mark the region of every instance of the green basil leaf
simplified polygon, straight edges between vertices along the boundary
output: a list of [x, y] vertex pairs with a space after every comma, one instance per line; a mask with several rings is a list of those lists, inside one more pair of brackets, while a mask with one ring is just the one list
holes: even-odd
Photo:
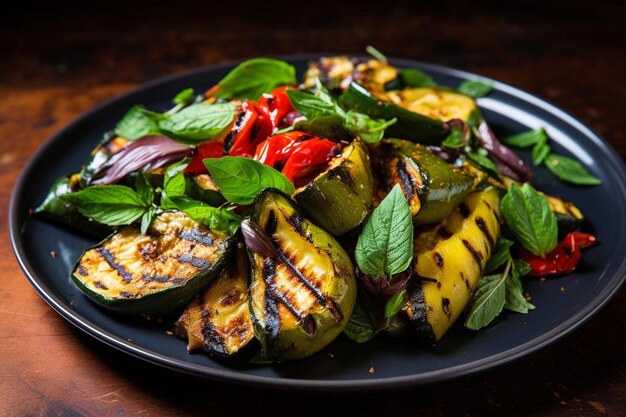
[[141, 196], [130, 187], [119, 185], [99, 185], [95, 186], [91, 186], [77, 192], [60, 196], [65, 201], [69, 203], [85, 216], [105, 225], [114, 226], [131, 224], [136, 220], [140, 218], [149, 207]]
[[115, 132], [117, 135], [129, 140], [134, 140], [152, 134], [159, 134], [160, 130], [158, 122], [163, 115], [149, 111], [140, 105], [136, 105], [129, 110], [115, 128]]
[[338, 115], [327, 115], [299, 121], [295, 125], [295, 129], [310, 133], [322, 138], [330, 138], [338, 141], [343, 140], [349, 141], [355, 136], [344, 125], [344, 118]]
[[493, 275], [482, 277], [479, 281], [477, 289], [474, 295], [474, 300], [469, 313], [464, 324], [466, 328], [473, 330], [477, 330], [488, 325], [496, 317], [500, 314], [505, 304], [506, 288], [505, 283], [508, 270], [503, 274]]
[[194, 90], [193, 88], [186, 88], [177, 94], [174, 98], [172, 102], [177, 105], [189, 103], [195, 99], [195, 95]]
[[274, 169], [257, 161], [243, 157], [231, 156], [226, 156], [219, 158], [212, 158], [204, 159], [204, 163], [211, 175], [213, 180], [225, 198], [232, 203], [244, 205], [252, 203], [259, 192], [266, 188], [277, 188], [290, 196], [295, 190], [293, 184], [282, 174]]
[[146, 206], [151, 206], [154, 200], [154, 190], [152, 186], [148, 182], [143, 172], [138, 170], [135, 184], [137, 193], [141, 196]]
[[405, 295], [406, 297], [407, 291], [403, 290], [391, 296], [387, 301], [385, 305], [384, 312], [384, 318], [388, 319], [389, 318], [395, 315], [405, 306], [406, 302]]
[[417, 69], [409, 68], [411, 69], [402, 69], [399, 71], [404, 85], [408, 87], [430, 87], [437, 86], [437, 83], [428, 75], [421, 70]]
[[184, 172], [189, 162], [189, 158], [182, 159], [183, 160], [169, 166], [165, 172], [164, 177], [163, 189], [161, 196], [161, 207], [164, 209], [175, 209], [178, 207], [169, 199], [172, 197], [185, 195], [186, 187], [186, 182]]
[[471, 97], [476, 98], [480, 98], [485, 96], [489, 94], [493, 89], [492, 84], [486, 83], [482, 81], [474, 80], [469, 80], [462, 82], [458, 88], [458, 91]]
[[526, 183], [521, 187], [513, 183], [501, 201], [502, 214], [508, 227], [522, 245], [531, 252], [536, 255], [543, 257], [548, 253], [553, 250], [557, 243], [557, 222], [555, 214], [551, 210], [545, 197], [533, 189], [530, 184]]
[[367, 45], [365, 49], [366, 49], [366, 52], [376, 59], [386, 64], [388, 61], [385, 55], [373, 46], [371, 45]]
[[494, 162], [489, 159], [485, 154], [477, 152], [467, 152], [467, 158], [485, 170], [494, 177], [499, 178], [500, 174], [498, 169]]
[[600, 179], [590, 174], [584, 166], [575, 160], [564, 156], [552, 154], [545, 159], [545, 164], [550, 171], [557, 177], [564, 181], [579, 185], [598, 185], [602, 183]]
[[460, 148], [465, 146], [465, 144], [462, 139], [463, 139], [463, 130], [458, 128], [453, 128], [451, 132], [441, 144], [446, 147], [451, 148]]
[[194, 220], [204, 225], [214, 231], [228, 231], [233, 235], [241, 222], [241, 217], [230, 210], [226, 208], [219, 208], [210, 206], [204, 203], [190, 198], [186, 196], [174, 196], [169, 198], [176, 205], [178, 209], [184, 212]]
[[494, 271], [507, 262], [511, 258], [510, 249], [514, 242], [505, 238], [500, 237], [497, 244], [492, 256], [488, 261], [485, 267], [485, 272], [489, 273]]
[[156, 207], [151, 207], [146, 211], [145, 211], [141, 218], [141, 222], [140, 229], [141, 233], [144, 234], [146, 233], [156, 213], [157, 209]]
[[551, 152], [551, 148], [547, 143], [543, 142], [539, 142], [533, 147], [532, 154], [533, 164], [536, 166], [540, 165]]
[[343, 331], [348, 338], [358, 343], [363, 343], [372, 339], [378, 333], [378, 327], [375, 319], [373, 316], [373, 308], [368, 296], [363, 291], [359, 289], [356, 303], [353, 311]]
[[520, 277], [524, 276], [530, 271], [530, 267], [526, 262], [519, 260], [514, 260], [512, 266], [510, 275], [506, 281], [506, 291], [504, 308], [518, 313], [525, 314], [530, 310], [534, 310], [535, 306], [526, 300], [523, 293], [523, 289]]
[[385, 130], [390, 126], [394, 124], [397, 120], [396, 117], [388, 121], [381, 119], [373, 119], [366, 115], [350, 109], [346, 115], [345, 120], [345, 127], [356, 135], [362, 138], [365, 142], [372, 143], [378, 143], [383, 139]]
[[227, 103], [210, 104], [198, 103], [189, 106], [176, 113], [167, 116], [159, 120], [159, 127], [174, 136], [182, 142], [194, 144], [213, 138], [215, 136], [231, 124], [235, 116], [235, 112], [234, 108], [231, 104]]
[[504, 137], [500, 140], [506, 145], [520, 148], [526, 148], [535, 145], [539, 143], [547, 143], [548, 139], [546, 131], [542, 128], [538, 129], [529, 131], [517, 134]]
[[512, 265], [511, 274], [516, 277], [520, 278], [528, 274], [531, 270], [532, 269], [528, 263], [520, 259], [514, 259]]
[[338, 116], [344, 118], [345, 113], [337, 104], [334, 100], [330, 99], [326, 96], [322, 97], [302, 91], [293, 89], [288, 89], [286, 92], [293, 107], [308, 119], [313, 119], [325, 116]]
[[412, 220], [409, 206], [398, 184], [395, 185], [391, 191], [383, 200], [378, 207], [374, 209], [366, 222], [358, 239], [355, 254], [356, 261], [360, 270], [364, 273], [378, 278], [391, 277], [406, 270], [411, 263], [413, 255], [413, 231]]
[[263, 93], [270, 93], [274, 88], [285, 85], [297, 85], [294, 67], [286, 62], [279, 60], [264, 58], [256, 58], [244, 62], [237, 66], [218, 83], [218, 89], [212, 94], [216, 97], [226, 99], [243, 99], [258, 100]]

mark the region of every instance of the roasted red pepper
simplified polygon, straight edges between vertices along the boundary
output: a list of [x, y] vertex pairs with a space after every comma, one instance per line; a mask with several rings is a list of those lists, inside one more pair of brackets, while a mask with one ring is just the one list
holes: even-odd
[[296, 179], [304, 177], [318, 169], [322, 165], [326, 164], [331, 158], [337, 154], [338, 149], [337, 144], [327, 139], [314, 138], [294, 145], [295, 149], [287, 160], [283, 168], [282, 173], [291, 181], [298, 186]]
[[224, 146], [222, 142], [214, 141], [201, 143], [197, 148], [190, 162], [184, 172], [195, 174], [205, 173], [207, 170], [202, 161], [206, 158], [218, 158], [224, 155]]
[[269, 137], [258, 145], [256, 151], [254, 158], [256, 160], [272, 167], [276, 167], [276, 164], [284, 165], [287, 160], [295, 150], [298, 147], [294, 146], [299, 142], [312, 138], [312, 136], [302, 131], [291, 131], [278, 135]]
[[247, 101], [242, 104], [242, 112], [238, 117], [231, 132], [226, 139], [227, 146], [229, 145], [228, 154], [235, 156], [253, 156], [256, 146], [252, 141], [254, 128], [258, 118], [258, 114], [253, 101]]
[[520, 252], [521, 259], [528, 263], [531, 268], [530, 275], [537, 276], [543, 276], [567, 273], [573, 271], [581, 258], [581, 249], [589, 247], [597, 243], [597, 239], [594, 235], [577, 232], [572, 232], [565, 237], [561, 242], [559, 242], [553, 251], [546, 255], [545, 259], [533, 254], [522, 248]]

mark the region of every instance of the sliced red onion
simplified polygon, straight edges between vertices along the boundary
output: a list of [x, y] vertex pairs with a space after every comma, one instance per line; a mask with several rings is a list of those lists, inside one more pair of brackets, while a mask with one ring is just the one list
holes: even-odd
[[114, 184], [129, 174], [143, 168], [156, 168], [181, 159], [190, 154], [193, 150], [192, 146], [179, 143], [165, 136], [154, 135], [143, 137], [128, 144], [118, 152], [91, 177], [90, 184]]
[[[490, 158], [498, 167], [505, 166], [509, 168], [509, 175], [505, 172], [501, 170], [504, 175], [510, 176], [515, 179], [521, 181], [529, 181], [532, 176], [531, 172], [522, 160], [510, 149], [501, 143], [496, 137], [485, 121], [483, 119], [478, 127], [478, 141], [489, 153]], [[510, 175], [511, 171], [515, 173], [513, 176]]]
[[356, 273], [359, 278], [368, 292], [375, 294], [393, 295], [401, 291], [406, 287], [412, 276], [413, 272], [413, 268], [409, 266], [409, 269], [401, 274], [395, 275], [392, 279], [382, 278], [377, 278], [363, 273], [356, 267]]
[[240, 228], [243, 235], [246, 246], [252, 251], [264, 257], [272, 258], [276, 256], [277, 254], [275, 247], [268, 235], [264, 232], [258, 224], [250, 219], [246, 219], [241, 222]]

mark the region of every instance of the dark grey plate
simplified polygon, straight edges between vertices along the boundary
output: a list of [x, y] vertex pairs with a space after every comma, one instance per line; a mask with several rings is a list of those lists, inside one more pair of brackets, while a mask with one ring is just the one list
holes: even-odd
[[[574, 330], [605, 305], [626, 278], [626, 176], [623, 162], [607, 143], [574, 118], [542, 100], [510, 86], [493, 81], [495, 90], [488, 98], [480, 99], [479, 104], [496, 133], [509, 134], [543, 126], [549, 132], [555, 152], [575, 157], [604, 182], [602, 186], [583, 188], [570, 186], [555, 180], [545, 168], [535, 168], [535, 185], [540, 189], [575, 202], [586, 215], [590, 226], [602, 243], [588, 250], [576, 273], [542, 282], [527, 278], [525, 284], [538, 308], [527, 315], [505, 313], [486, 329], [473, 333], [457, 325], [435, 348], [428, 348], [411, 339], [380, 338], [358, 346], [342, 336], [321, 353], [303, 360], [271, 366], [250, 364], [236, 360], [213, 359], [203, 354], [187, 354], [185, 342], [165, 334], [166, 328], [151, 322], [121, 318], [97, 307], [78, 291], [70, 281], [69, 272], [82, 251], [95, 242], [44, 221], [29, 219], [28, 210], [40, 203], [55, 178], [78, 169], [105, 131], [109, 130], [133, 104], [141, 103], [150, 108], [167, 108], [170, 98], [183, 88], [190, 87], [203, 91], [221, 79], [234, 64], [228, 64], [198, 69], [184, 74], [155, 81], [107, 102], [84, 114], [46, 142], [28, 163], [14, 189], [9, 216], [11, 240], [17, 259], [31, 283], [51, 307], [76, 326], [103, 342], [144, 360], [178, 370], [218, 380], [284, 388], [341, 389], [377, 388], [426, 384], [479, 372], [511, 361], [541, 348]], [[422, 68], [443, 85], [457, 86], [462, 80], [479, 78], [473, 74], [438, 66], [400, 59], [392, 59], [397, 66]], [[302, 72], [308, 60], [316, 56], [286, 57]], [[50, 255], [52, 249], [59, 254], [55, 260]], [[368, 373], [371, 366], [375, 367], [376, 373]]]

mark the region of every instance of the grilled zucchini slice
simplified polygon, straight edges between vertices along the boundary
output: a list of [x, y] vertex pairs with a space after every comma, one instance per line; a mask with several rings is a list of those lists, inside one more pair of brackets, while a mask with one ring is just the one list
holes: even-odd
[[326, 346], [342, 332], [352, 312], [356, 299], [356, 284], [353, 265], [343, 248], [326, 232], [305, 219], [288, 197], [276, 190], [266, 189], [256, 199], [253, 210], [252, 218], [269, 237], [276, 251], [275, 256], [263, 256], [251, 252], [251, 266], [250, 305], [256, 335], [262, 346], [264, 356], [269, 359], [296, 359], [312, 355]]
[[438, 342], [465, 309], [491, 255], [500, 232], [499, 194], [493, 187], [470, 194], [449, 217], [432, 229], [417, 235], [414, 240], [414, 269], [418, 276], [430, 278], [437, 281], [423, 280], [409, 288], [409, 300], [404, 308], [405, 313], [423, 337], [430, 343]]
[[361, 224], [368, 215], [372, 206], [373, 178], [368, 149], [360, 139], [355, 139], [350, 145], [345, 148], [340, 156], [332, 160], [328, 169], [305, 186], [298, 189], [293, 196], [298, 205], [309, 218], [328, 232], [336, 236], [346, 233]]
[[229, 356], [241, 351], [254, 337], [254, 332], [248, 304], [248, 287], [249, 269], [248, 260], [243, 246], [239, 243], [235, 257], [211, 285], [197, 296], [185, 310], [175, 325], [176, 334], [180, 337], [188, 340], [187, 351], [202, 349], [207, 352], [223, 356]]
[[165, 212], [155, 217], [146, 234], [141, 234], [137, 226], [127, 226], [84, 253], [72, 271], [72, 280], [85, 294], [104, 307], [122, 313], [131, 314], [164, 315], [183, 308], [200, 291], [207, 287], [226, 265], [232, 246], [232, 238], [218, 235], [181, 212]]

